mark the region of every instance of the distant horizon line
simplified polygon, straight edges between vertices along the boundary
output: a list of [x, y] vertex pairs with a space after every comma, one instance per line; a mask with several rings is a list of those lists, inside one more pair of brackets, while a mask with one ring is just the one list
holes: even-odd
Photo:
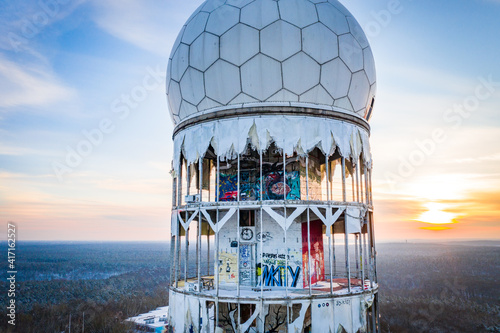
[[[29, 240], [17, 239], [16, 242], [31, 243], [167, 243], [171, 240], [90, 240]], [[444, 242], [448, 243], [455, 242], [500, 242], [500, 238], [492, 239], [486, 239], [482, 238], [472, 239], [467, 238], [455, 239], [448, 239], [444, 238], [442, 239], [406, 239], [382, 240], [376, 241], [376, 244], [391, 243], [429, 243]], [[7, 243], [7, 240], [1, 240], [0, 243]]]

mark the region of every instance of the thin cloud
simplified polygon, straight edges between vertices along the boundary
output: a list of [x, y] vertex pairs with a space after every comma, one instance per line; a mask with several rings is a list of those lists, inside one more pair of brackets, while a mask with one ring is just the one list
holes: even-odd
[[22, 66], [6, 59], [0, 55], [0, 108], [7, 108], [23, 106], [47, 106], [61, 101], [68, 100], [76, 96], [76, 92], [72, 88], [68, 87], [61, 83], [57, 77], [45, 68], [33, 66]]

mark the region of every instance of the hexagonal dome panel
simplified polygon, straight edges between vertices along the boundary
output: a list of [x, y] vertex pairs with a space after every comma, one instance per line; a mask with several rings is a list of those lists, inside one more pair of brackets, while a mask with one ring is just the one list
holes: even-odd
[[190, 66], [195, 68], [201, 71], [204, 71], [216, 61], [219, 57], [219, 38], [215, 35], [205, 32], [198, 37], [193, 43], [190, 48]]
[[261, 29], [279, 19], [279, 13], [277, 3], [275, 0], [264, 0], [260, 1], [255, 1], [242, 8], [241, 13], [241, 22], [253, 27], [257, 29]]
[[342, 97], [346, 96], [349, 90], [350, 82], [352, 76], [350, 71], [344, 63], [338, 58], [334, 59], [334, 60], [327, 63], [322, 66], [321, 71], [321, 83], [322, 85], [334, 99], [342, 98]]
[[205, 95], [205, 87], [204, 82], [203, 73], [195, 69], [190, 67], [186, 72], [182, 78], [180, 82], [180, 86], [182, 93], [183, 99], [194, 105], [196, 105], [201, 102]]
[[178, 110], [179, 111], [182, 100], [182, 98], [179, 84], [177, 82], [173, 81], [172, 81], [168, 92], [169, 100], [169, 105], [171, 109], [172, 110], [176, 110], [177, 112], [171, 112], [175, 115], [178, 115]]
[[347, 17], [347, 19], [350, 29], [351, 33], [355, 38], [361, 46], [363, 48], [365, 48], [369, 46], [369, 44], [366, 36], [363, 30], [355, 18], [351, 16], [352, 17]]
[[324, 88], [320, 85], [318, 85], [304, 93], [305, 94], [300, 95], [300, 101], [303, 102], [318, 104], [327, 105], [332, 105], [334, 101], [333, 99]]
[[206, 27], [206, 31], [220, 36], [228, 30], [239, 22], [239, 18], [240, 10], [234, 7], [226, 5], [224, 5], [214, 10], [212, 13], [211, 12]]
[[353, 73], [363, 69], [363, 51], [359, 44], [353, 36], [349, 34], [345, 35], [339, 36], [339, 51], [341, 59], [342, 59]]
[[370, 83], [371, 84], [375, 83], [376, 79], [375, 64], [373, 55], [371, 50], [369, 47], [363, 50], [364, 65], [364, 69], [367, 75], [368, 79]]
[[223, 60], [219, 59], [216, 63], [209, 68], [205, 73], [205, 87], [207, 96], [223, 105], [228, 103], [240, 93], [240, 75], [238, 67], [235, 66]]
[[204, 31], [209, 15], [209, 14], [204, 12], [200, 12], [187, 24], [181, 40], [183, 43], [190, 44]]
[[335, 100], [334, 105], [336, 107], [342, 108], [342, 109], [354, 112], [354, 110], [350, 101], [348, 97], [343, 97], [345, 98], [342, 98]]
[[320, 76], [320, 65], [305, 53], [301, 52], [283, 62], [283, 83], [285, 88], [296, 94], [300, 95], [318, 84]]
[[324, 25], [321, 23], [316, 23], [302, 30], [302, 37], [303, 51], [315, 59], [318, 63], [322, 64], [331, 60], [338, 56], [338, 44], [337, 35], [335, 34]]
[[197, 112], [197, 108], [193, 105], [183, 100], [180, 107], [179, 116], [181, 118], [186, 118]]
[[281, 66], [279, 62], [264, 55], [260, 54], [250, 60], [241, 67], [241, 76], [243, 92], [261, 101], [265, 100], [269, 97], [274, 94], [282, 87], [281, 70]]
[[268, 26], [261, 31], [261, 52], [277, 60], [282, 61], [301, 50], [301, 36], [300, 29], [284, 21], [280, 20]]
[[365, 73], [362, 71], [353, 74], [348, 96], [355, 111], [357, 112], [365, 109], [367, 105], [367, 101], [370, 90], [370, 85], [367, 78]]
[[198, 110], [205, 110], [214, 108], [222, 106], [223, 105], [207, 97], [205, 97], [199, 105], [198, 103]]
[[309, 1], [299, 0], [289, 0], [285, 1], [279, 1], [278, 3], [280, 14], [282, 19], [300, 28], [303, 28], [318, 21], [316, 9], [314, 3]]
[[172, 79], [176, 81], [180, 81], [180, 79], [184, 73], [187, 69], [189, 62], [189, 47], [185, 44], [180, 44], [176, 51], [174, 53], [171, 62], [171, 67], [170, 74]]
[[376, 77], [373, 55], [365, 35], [360, 26], [345, 7], [335, 0], [206, 0], [186, 22], [174, 44], [169, 60], [166, 85], [169, 107], [173, 118], [176, 123], [197, 112], [232, 105], [236, 113], [244, 103], [288, 102], [303, 103], [338, 107], [368, 119], [367, 111], [375, 93]]
[[322, 23], [338, 35], [344, 34], [349, 32], [349, 27], [346, 16], [336, 7], [329, 3], [321, 3], [317, 5], [319, 18]]
[[221, 37], [221, 58], [239, 66], [254, 56], [259, 52], [259, 31], [244, 24], [238, 24], [232, 28]]

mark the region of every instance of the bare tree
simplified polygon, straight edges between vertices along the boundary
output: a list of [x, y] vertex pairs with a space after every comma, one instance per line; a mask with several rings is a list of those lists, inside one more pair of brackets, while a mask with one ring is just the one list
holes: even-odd
[[273, 311], [271, 307], [267, 317], [271, 316], [271, 317], [269, 321], [266, 320], [266, 324], [268, 325], [268, 330], [265, 331], [271, 333], [275, 333], [279, 332], [278, 329], [281, 326], [285, 323], [286, 323], [286, 313], [282, 314], [281, 313], [282, 305], [277, 306], [279, 307], [273, 306], [272, 306], [275, 310]]

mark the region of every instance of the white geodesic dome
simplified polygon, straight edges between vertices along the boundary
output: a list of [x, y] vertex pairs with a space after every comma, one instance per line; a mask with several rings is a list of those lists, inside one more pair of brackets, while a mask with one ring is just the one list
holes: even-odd
[[233, 106], [236, 111], [247, 105], [268, 106], [278, 102], [288, 102], [293, 106], [303, 106], [353, 113], [368, 120], [376, 89], [376, 77], [373, 55], [366, 37], [360, 25], [345, 7], [335, 0], [207, 0], [196, 10], [183, 27], [173, 47], [168, 66], [167, 79], [167, 94], [171, 115], [176, 124], [189, 117]]

